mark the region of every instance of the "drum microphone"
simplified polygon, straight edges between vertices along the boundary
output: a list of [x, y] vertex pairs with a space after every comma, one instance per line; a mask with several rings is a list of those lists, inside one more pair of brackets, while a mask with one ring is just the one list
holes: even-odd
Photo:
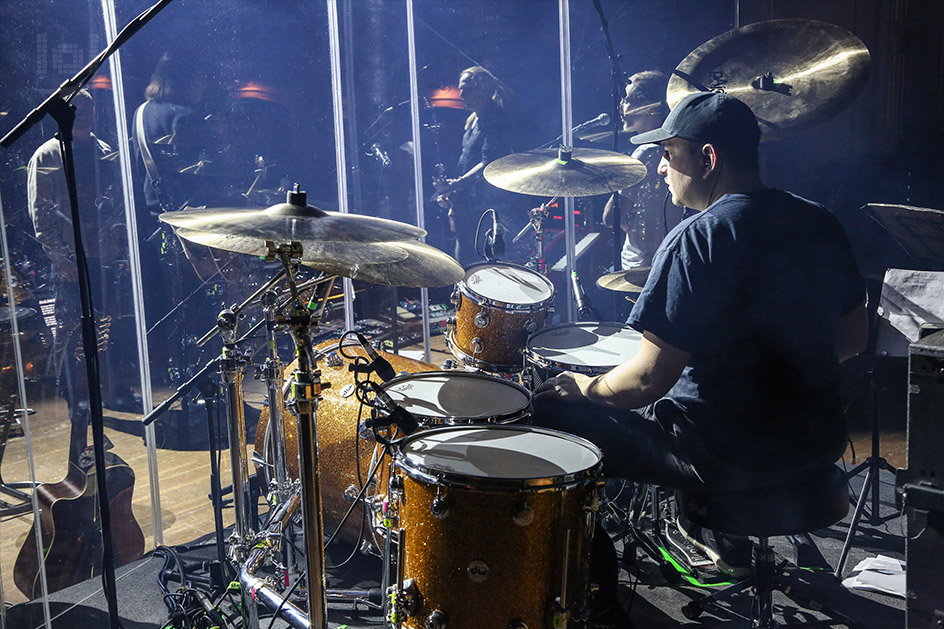
[[502, 227], [498, 218], [497, 211], [493, 209], [486, 210], [492, 213], [492, 228], [486, 233], [485, 252], [485, 256], [487, 261], [498, 260], [505, 254], [505, 246], [502, 233]]
[[360, 344], [367, 354], [370, 362], [365, 366], [359, 366], [354, 363], [349, 364], [349, 370], [362, 373], [375, 372], [381, 378], [384, 383], [396, 377], [396, 373], [391, 364], [379, 355], [367, 339], [360, 332], [354, 332]]
[[398, 429], [407, 435], [411, 434], [418, 428], [418, 424], [414, 416], [399, 405], [388, 395], [381, 386], [373, 382], [369, 383], [375, 394], [375, 399], [380, 401], [381, 405], [385, 408], [388, 414], [386, 419], [382, 421], [375, 419], [366, 421], [366, 424], [371, 427], [378, 426], [388, 426], [392, 424], [396, 425]]
[[581, 286], [577, 272], [573, 271], [571, 277], [571, 281], [579, 316], [581, 320], [598, 320], [600, 319], [598, 314], [590, 303], [589, 299]]

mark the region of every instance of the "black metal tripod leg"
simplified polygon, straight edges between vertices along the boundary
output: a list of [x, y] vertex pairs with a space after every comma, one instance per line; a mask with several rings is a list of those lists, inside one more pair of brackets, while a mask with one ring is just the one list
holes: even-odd
[[873, 474], [877, 474], [876, 468], [870, 467], [865, 478], [862, 489], [858, 498], [856, 506], [842, 550], [841, 555], [834, 574], [836, 578], [841, 579], [844, 566], [862, 514]]

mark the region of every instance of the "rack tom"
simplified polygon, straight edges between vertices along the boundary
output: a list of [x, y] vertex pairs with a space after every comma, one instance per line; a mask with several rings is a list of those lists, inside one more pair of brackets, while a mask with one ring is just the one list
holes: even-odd
[[502, 262], [485, 262], [468, 267], [465, 276], [456, 286], [452, 300], [456, 307], [456, 318], [446, 336], [450, 351], [464, 364], [488, 371], [509, 372], [520, 370], [522, 352], [529, 335], [543, 327], [547, 313], [555, 297], [554, 285], [541, 274], [519, 265]]

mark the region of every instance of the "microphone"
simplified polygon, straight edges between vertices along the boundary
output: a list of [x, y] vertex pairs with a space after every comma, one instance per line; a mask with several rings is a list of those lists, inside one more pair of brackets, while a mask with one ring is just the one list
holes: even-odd
[[573, 128], [574, 133], [581, 131], [587, 128], [598, 126], [606, 126], [610, 124], [610, 115], [607, 113], [601, 113], [600, 115], [590, 120], [584, 122]]
[[388, 155], [381, 147], [379, 143], [373, 143], [368, 154], [381, 162], [382, 167], [387, 168], [391, 166], [391, 161]]
[[367, 354], [370, 362], [366, 367], [357, 367], [353, 362], [349, 366], [349, 370], [362, 372], [373, 371], [385, 382], [386, 382], [396, 377], [396, 373], [391, 364], [386, 360], [380, 356], [369, 342], [361, 333], [355, 332], [360, 344]]
[[493, 209], [492, 214], [493, 221], [492, 226], [492, 239], [491, 243], [492, 253], [495, 259], [499, 259], [505, 254], [505, 246], [502, 233], [502, 227], [498, 219], [497, 211]]
[[581, 286], [577, 272], [573, 271], [571, 277], [571, 282], [576, 302], [578, 313], [582, 320], [599, 320], [599, 316], [593, 307], [590, 303], [589, 299]]
[[387, 419], [382, 422], [379, 421], [367, 422], [373, 425], [387, 425], [394, 424], [403, 432], [407, 435], [411, 434], [418, 428], [418, 424], [414, 416], [400, 406], [386, 393], [381, 386], [373, 382], [369, 383], [375, 394], [375, 399], [380, 401], [387, 411], [388, 415]]

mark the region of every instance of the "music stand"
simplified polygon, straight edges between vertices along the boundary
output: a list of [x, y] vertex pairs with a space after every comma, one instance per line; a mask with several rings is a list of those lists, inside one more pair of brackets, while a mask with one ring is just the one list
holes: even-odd
[[896, 204], [867, 204], [862, 209], [882, 226], [913, 260], [915, 267], [926, 270], [911, 270], [889, 269], [886, 273], [872, 331], [873, 349], [870, 368], [871, 418], [871, 452], [867, 460], [847, 473], [849, 479], [866, 470], [866, 474], [835, 572], [836, 578], [841, 578], [845, 562], [861, 518], [867, 496], [871, 495], [870, 524], [875, 526], [882, 522], [879, 513], [880, 472], [884, 469], [895, 474], [896, 469], [881, 455], [878, 410], [878, 389], [875, 382], [875, 364], [878, 357], [907, 357], [909, 342], [917, 340], [921, 322], [944, 319], [939, 297], [944, 286], [944, 274], [933, 272], [941, 268], [944, 257], [944, 211]]

